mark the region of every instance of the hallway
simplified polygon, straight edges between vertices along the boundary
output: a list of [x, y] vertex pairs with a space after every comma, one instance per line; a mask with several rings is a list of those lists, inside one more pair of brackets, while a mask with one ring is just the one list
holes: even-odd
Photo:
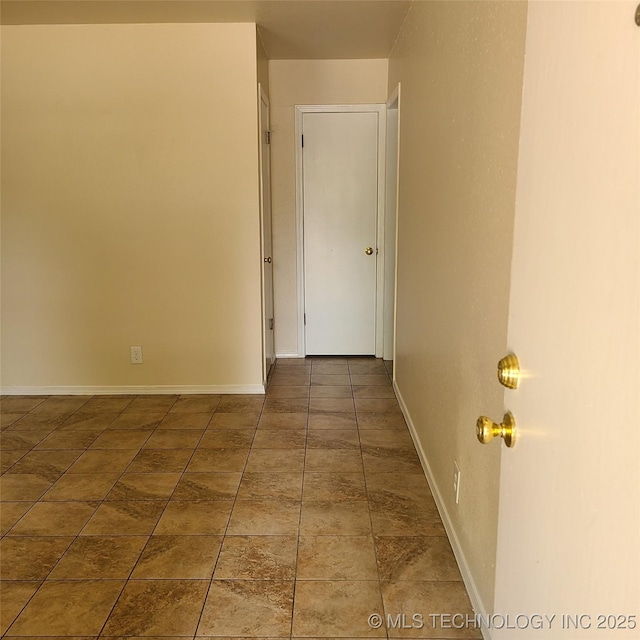
[[[1, 549], [2, 609], [0, 632], [7, 636], [163, 637], [349, 637], [480, 638], [478, 630], [435, 627], [429, 614], [471, 614], [469, 600], [407, 428], [392, 389], [386, 363], [370, 358], [316, 358], [277, 361], [266, 396], [2, 397]], [[395, 628], [372, 628], [367, 621], [373, 613], [392, 618]]]

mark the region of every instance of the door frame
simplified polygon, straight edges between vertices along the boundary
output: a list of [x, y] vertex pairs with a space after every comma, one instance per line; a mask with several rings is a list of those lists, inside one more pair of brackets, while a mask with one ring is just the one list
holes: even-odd
[[[265, 200], [265, 187], [262, 175], [262, 166], [265, 155], [270, 154], [269, 143], [262, 138], [262, 104], [264, 103], [267, 109], [267, 117], [270, 118], [270, 108], [269, 99], [261, 83], [258, 83], [258, 134], [259, 170], [260, 240], [261, 294], [262, 336], [262, 360], [263, 384], [266, 388], [269, 372], [275, 361], [275, 338], [269, 368], [266, 364], [267, 352], [267, 334], [266, 323], [267, 319], [266, 282], [264, 246], [265, 236], [264, 204]], [[273, 271], [271, 291], [273, 298]], [[269, 161], [269, 180], [271, 180], [270, 163]], [[273, 244], [273, 234], [271, 233], [271, 241]], [[272, 307], [274, 310], [274, 300], [272, 300]], [[269, 121], [266, 126], [269, 127]], [[273, 248], [270, 253], [273, 254]]]
[[355, 104], [347, 105], [295, 105], [295, 128], [296, 214], [296, 260], [297, 282], [297, 345], [298, 357], [306, 357], [306, 342], [304, 316], [305, 312], [304, 234], [303, 164], [302, 144], [303, 118], [304, 113], [378, 113], [378, 156], [377, 179], [378, 188], [377, 201], [378, 205], [376, 227], [377, 231], [376, 290], [375, 345], [375, 357], [382, 357], [383, 351], [384, 322], [383, 305], [384, 300], [385, 190], [386, 104]]

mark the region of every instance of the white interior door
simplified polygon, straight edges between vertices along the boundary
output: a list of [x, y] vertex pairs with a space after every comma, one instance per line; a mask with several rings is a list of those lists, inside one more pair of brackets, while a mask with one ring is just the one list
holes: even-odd
[[261, 221], [262, 245], [262, 284], [263, 306], [263, 374], [265, 382], [275, 359], [274, 324], [273, 260], [272, 253], [271, 179], [270, 172], [270, 154], [269, 107], [268, 98], [259, 84], [259, 95], [260, 107], [259, 111], [260, 141], [259, 145], [260, 155]]
[[510, 615], [512, 626], [525, 626], [528, 618], [515, 619], [519, 614], [557, 616], [541, 628], [492, 630], [492, 638], [521, 639], [640, 638], [640, 175], [640, 31], [634, 23], [635, 0], [618, 2], [533, 2], [529, 3], [508, 338], [508, 348], [518, 355], [525, 374], [517, 391], [505, 391], [505, 408], [513, 412], [521, 435], [514, 449], [502, 451], [501, 462], [495, 613]]
[[374, 355], [376, 351], [376, 316], [378, 176], [378, 154], [379, 112], [303, 113], [302, 130], [304, 256], [305, 330], [306, 354], [311, 355]]

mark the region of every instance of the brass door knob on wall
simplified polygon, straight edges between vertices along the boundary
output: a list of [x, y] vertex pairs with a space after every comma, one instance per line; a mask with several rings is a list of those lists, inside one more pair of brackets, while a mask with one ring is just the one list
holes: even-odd
[[498, 381], [504, 386], [510, 389], [517, 389], [520, 378], [520, 368], [518, 359], [514, 354], [510, 354], [500, 360], [498, 364]]
[[371, 247], [367, 247], [365, 250], [365, 254], [368, 255], [372, 255], [373, 253], [373, 248]]
[[486, 444], [496, 437], [502, 437], [507, 447], [511, 447], [515, 446], [516, 438], [516, 425], [515, 420], [510, 411], [504, 415], [502, 423], [497, 424], [485, 416], [481, 416], [476, 423], [476, 432], [478, 439], [482, 444]]

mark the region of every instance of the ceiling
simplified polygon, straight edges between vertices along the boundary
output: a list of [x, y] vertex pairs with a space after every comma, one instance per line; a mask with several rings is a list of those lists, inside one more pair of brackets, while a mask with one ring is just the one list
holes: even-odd
[[412, 0], [1, 0], [2, 24], [81, 24], [104, 23], [153, 23], [256, 22], [269, 59], [341, 59], [386, 58], [389, 54]]

